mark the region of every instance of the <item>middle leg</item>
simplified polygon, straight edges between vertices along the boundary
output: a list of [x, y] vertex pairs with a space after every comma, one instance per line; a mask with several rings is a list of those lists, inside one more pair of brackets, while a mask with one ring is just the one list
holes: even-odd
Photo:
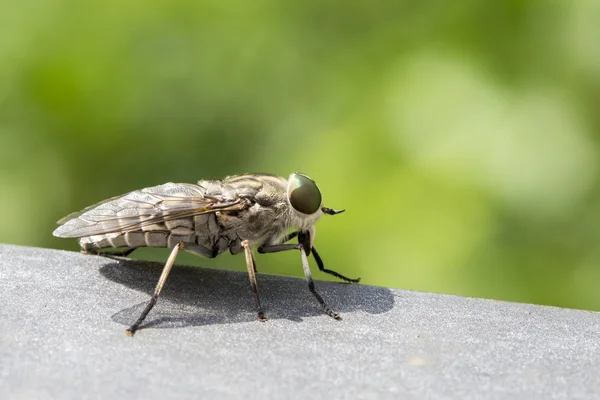
[[262, 323], [267, 320], [266, 316], [265, 316], [261, 306], [257, 282], [255, 273], [256, 269], [254, 257], [248, 241], [244, 239], [241, 243], [244, 249], [249, 277], [255, 297], [257, 310], [258, 318]]

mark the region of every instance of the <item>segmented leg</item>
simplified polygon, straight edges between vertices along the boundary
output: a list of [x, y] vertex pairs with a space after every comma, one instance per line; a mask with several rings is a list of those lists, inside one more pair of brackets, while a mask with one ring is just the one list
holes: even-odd
[[309, 289], [318, 301], [320, 304], [324, 312], [335, 319], [339, 319], [340, 314], [335, 312], [328, 306], [320, 295], [316, 292], [309, 265], [307, 256], [303, 247], [300, 248], [300, 249], [305, 277], [308, 284]]
[[262, 309], [260, 302], [258, 287], [255, 273], [256, 269], [254, 257], [248, 241], [245, 240], [241, 243], [244, 248], [247, 266], [250, 282], [255, 296], [258, 318], [261, 321], [266, 321], [267, 319]]
[[132, 336], [139, 327], [156, 303], [159, 295], [164, 285], [176, 258], [180, 250], [185, 249], [209, 258], [214, 258], [216, 255], [216, 251], [212, 250], [200, 245], [193, 243], [179, 242], [173, 249], [164, 267], [154, 292], [148, 304], [134, 324], [125, 331], [127, 335]]
[[299, 244], [279, 244], [277, 245], [263, 245], [258, 247], [258, 252], [262, 254], [273, 253], [291, 250], [296, 250], [301, 248], [302, 246]]
[[[297, 235], [299, 243], [295, 244], [261, 245], [258, 249], [259, 253], [272, 253], [290, 250], [300, 250], [305, 277], [307, 281], [310, 292], [313, 294], [320, 304], [325, 313], [333, 318], [337, 319], [341, 316], [332, 310], [325, 302], [321, 296], [316, 291], [309, 265], [307, 255], [310, 251], [310, 234], [307, 232], [295, 232], [292, 237]], [[319, 254], [314, 254], [316, 260], [320, 270], [326, 272], [328, 271], [335, 272], [322, 268], [322, 261], [318, 255]], [[334, 276], [346, 278], [339, 274]]]
[[326, 273], [334, 276], [349, 283], [359, 283], [361, 279], [360, 277], [355, 279], [349, 278], [343, 275], [338, 273], [335, 271], [324, 268], [324, 264], [315, 247], [313, 245], [312, 250], [312, 254], [318, 266], [319, 270]]
[[[320, 271], [331, 275], [346, 282], [351, 283], [359, 283], [361, 279], [360, 277], [355, 279], [349, 278], [333, 270], [328, 269], [324, 268], [324, 264], [315, 247], [314, 246], [310, 249], [312, 250], [312, 254], [317, 264]], [[259, 247], [258, 250], [259, 253], [270, 253], [282, 251], [299, 249], [299, 244], [280, 244], [278, 245], [269, 245], [271, 246], [264, 245]], [[286, 242], [297, 236], [298, 236], [299, 232], [294, 232], [286, 236], [282, 241], [282, 243]]]
[[160, 277], [156, 287], [152, 296], [149, 302], [139, 317], [134, 324], [124, 332], [129, 336], [133, 336], [135, 332], [151, 310], [154, 306], [170, 272], [170, 271], [179, 252], [185, 245], [184, 242], [179, 242], [173, 249], [163, 269]]
[[125, 250], [120, 252], [104, 251], [93, 249], [85, 250], [81, 249], [81, 253], [85, 254], [89, 254], [102, 256], [109, 257], [113, 256], [116, 257], [125, 257], [127, 256], [137, 249], [138, 248], [129, 248]]

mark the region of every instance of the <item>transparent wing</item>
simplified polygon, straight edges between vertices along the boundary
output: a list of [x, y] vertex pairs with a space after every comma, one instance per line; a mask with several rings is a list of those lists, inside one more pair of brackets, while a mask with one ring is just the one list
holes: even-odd
[[106, 199], [102, 201], [87, 207], [82, 210], [71, 213], [57, 221], [57, 224], [60, 225], [64, 224], [70, 220], [74, 219], [95, 208], [99, 206], [112, 201], [123, 197], [127, 195], [119, 195], [108, 199]]
[[147, 188], [112, 198], [86, 208], [79, 212], [71, 214], [59, 221], [60, 226], [53, 232], [54, 236], [72, 238], [76, 238], [118, 232], [125, 232], [138, 230], [145, 226], [169, 220], [177, 219], [220, 210], [241, 210], [248, 207], [250, 203], [247, 199], [234, 196], [227, 192], [207, 194], [205, 189], [201, 185], [168, 183], [163, 185]]

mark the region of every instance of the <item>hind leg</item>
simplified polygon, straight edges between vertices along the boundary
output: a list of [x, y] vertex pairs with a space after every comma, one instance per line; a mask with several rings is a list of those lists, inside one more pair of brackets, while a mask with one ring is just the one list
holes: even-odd
[[118, 257], [125, 257], [127, 256], [137, 249], [138, 248], [129, 248], [127, 249], [119, 252], [105, 251], [101, 251], [97, 249], [82, 249], [81, 252], [83, 254], [89, 254], [109, 257], [113, 256]]

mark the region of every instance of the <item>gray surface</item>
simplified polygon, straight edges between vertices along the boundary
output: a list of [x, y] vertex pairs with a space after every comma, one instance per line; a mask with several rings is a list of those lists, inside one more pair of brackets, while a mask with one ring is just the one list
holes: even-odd
[[143, 329], [133, 338], [125, 336], [124, 329], [136, 318], [158, 278], [162, 265], [135, 261], [122, 261], [61, 251], [0, 245], [0, 398], [124, 398], [281, 398], [292, 395], [296, 398], [540, 398], [600, 398], [600, 313], [317, 281], [317, 287], [332, 306], [344, 316], [340, 322], [323, 315], [301, 279], [258, 275], [264, 305], [270, 321], [257, 323], [246, 273], [177, 266], [173, 271], [162, 296]]

